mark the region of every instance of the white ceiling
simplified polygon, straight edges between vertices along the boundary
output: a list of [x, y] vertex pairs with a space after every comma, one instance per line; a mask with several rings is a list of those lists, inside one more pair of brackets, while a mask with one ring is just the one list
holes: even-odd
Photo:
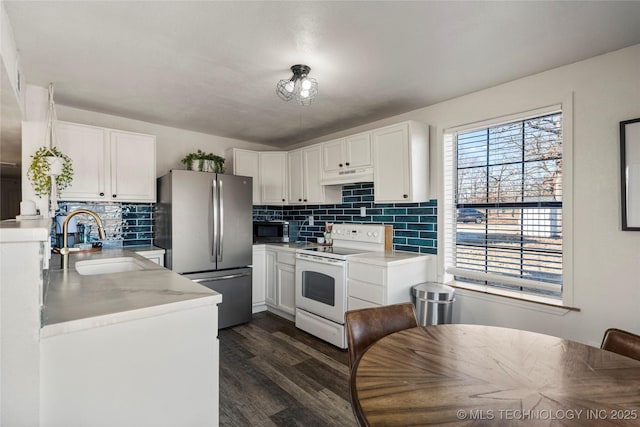
[[[28, 83], [46, 87], [50, 81], [55, 84], [56, 103], [201, 132], [282, 147], [397, 114], [624, 47], [640, 43], [640, 2], [589, 1], [549, 2], [420, 1], [296, 2], [270, 1], [123, 1], [4, 1]], [[300, 63], [309, 65], [320, 86], [317, 101], [308, 108], [281, 101], [274, 92], [277, 80], [290, 77], [289, 66]]]

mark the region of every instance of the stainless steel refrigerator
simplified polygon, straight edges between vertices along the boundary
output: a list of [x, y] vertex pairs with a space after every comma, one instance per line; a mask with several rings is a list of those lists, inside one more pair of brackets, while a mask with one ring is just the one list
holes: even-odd
[[154, 244], [166, 250], [165, 266], [182, 275], [222, 294], [222, 302], [219, 306], [219, 329], [251, 321], [252, 310], [252, 274], [250, 266], [252, 262], [252, 177], [247, 177], [181, 170], [173, 170], [158, 179], [158, 200], [155, 211]]

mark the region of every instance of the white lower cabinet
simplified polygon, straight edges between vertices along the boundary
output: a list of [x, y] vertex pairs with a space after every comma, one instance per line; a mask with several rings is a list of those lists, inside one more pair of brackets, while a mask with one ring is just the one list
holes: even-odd
[[253, 248], [252, 275], [252, 313], [261, 312], [267, 310], [266, 301], [266, 283], [267, 273], [266, 250], [265, 245], [254, 245]]
[[43, 268], [47, 269], [50, 251], [48, 242], [51, 225], [50, 219], [41, 221], [5, 222], [0, 227], [0, 295], [0, 345], [2, 352], [0, 359], [0, 426], [39, 426], [41, 399], [40, 386], [41, 374], [39, 331], [40, 331], [43, 282]]
[[268, 307], [275, 307], [277, 304], [277, 297], [276, 293], [277, 289], [276, 282], [276, 251], [268, 249], [265, 252], [265, 302]]
[[377, 264], [373, 264], [364, 260], [350, 259], [347, 264], [348, 272], [348, 310], [388, 305], [408, 302], [412, 302], [412, 287], [417, 284], [435, 279], [434, 270], [431, 265], [431, 256], [417, 256], [397, 262], [391, 261]]
[[142, 256], [151, 261], [163, 267], [164, 267], [164, 260], [165, 250], [160, 248], [156, 248], [152, 249], [136, 250], [135, 253]]
[[[254, 285], [254, 289], [262, 285], [255, 278], [260, 274], [264, 281], [264, 302], [269, 310], [281, 316], [290, 320], [294, 320], [295, 310], [295, 252], [284, 249], [279, 249], [274, 246], [268, 246], [259, 245], [265, 248], [264, 251], [254, 249]], [[261, 272], [256, 269], [256, 265], [261, 265], [264, 261], [264, 266]], [[256, 308], [255, 300], [254, 302], [254, 313]]]
[[216, 335], [218, 318], [217, 305], [210, 304], [151, 315], [127, 321], [114, 322], [105, 319], [101, 326], [49, 336], [45, 325], [40, 342], [40, 423], [9, 423], [6, 425], [25, 425], [45, 427], [74, 426], [92, 427], [109, 426], [217, 426], [219, 399], [219, 342]]
[[277, 276], [277, 308], [292, 315], [295, 315], [295, 265], [292, 265], [279, 262], [276, 264]]

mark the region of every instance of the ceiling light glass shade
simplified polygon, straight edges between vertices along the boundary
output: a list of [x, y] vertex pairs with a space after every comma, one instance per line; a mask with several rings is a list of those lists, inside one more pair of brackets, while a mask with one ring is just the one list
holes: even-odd
[[294, 98], [294, 93], [296, 81], [288, 79], [283, 79], [278, 82], [276, 90], [277, 93], [280, 98], [286, 101], [288, 101]]
[[[316, 80], [311, 78], [307, 78], [300, 84], [300, 88], [294, 92], [296, 100], [302, 105], [310, 105], [317, 95], [318, 91], [318, 85]], [[306, 85], [309, 88], [305, 88]]]
[[291, 67], [293, 75], [290, 79], [283, 79], [278, 82], [276, 88], [276, 92], [281, 99], [285, 101], [289, 101], [295, 98], [298, 103], [302, 105], [310, 105], [317, 95], [318, 91], [318, 84], [316, 80], [307, 76], [311, 69], [305, 65], [295, 65]]

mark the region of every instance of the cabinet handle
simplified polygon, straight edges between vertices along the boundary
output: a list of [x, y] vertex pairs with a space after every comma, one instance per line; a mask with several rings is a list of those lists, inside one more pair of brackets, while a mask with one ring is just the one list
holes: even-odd
[[304, 199], [304, 202], [307, 202], [307, 199]]
[[340, 162], [339, 167], [343, 167], [343, 164], [341, 163]]
[[404, 193], [403, 198], [407, 199], [405, 198], [408, 198], [408, 196], [409, 195], [405, 194]]
[[298, 199], [299, 202], [303, 201], [301, 200], [303, 199]]
[[112, 194], [112, 198], [116, 198], [118, 196], [116, 194]]
[[348, 162], [345, 163], [347, 167], [348, 166], [351, 164]]
[[104, 192], [100, 192], [99, 195], [99, 196], [103, 196], [106, 194]]
[[285, 202], [285, 199], [283, 197], [282, 202]]

